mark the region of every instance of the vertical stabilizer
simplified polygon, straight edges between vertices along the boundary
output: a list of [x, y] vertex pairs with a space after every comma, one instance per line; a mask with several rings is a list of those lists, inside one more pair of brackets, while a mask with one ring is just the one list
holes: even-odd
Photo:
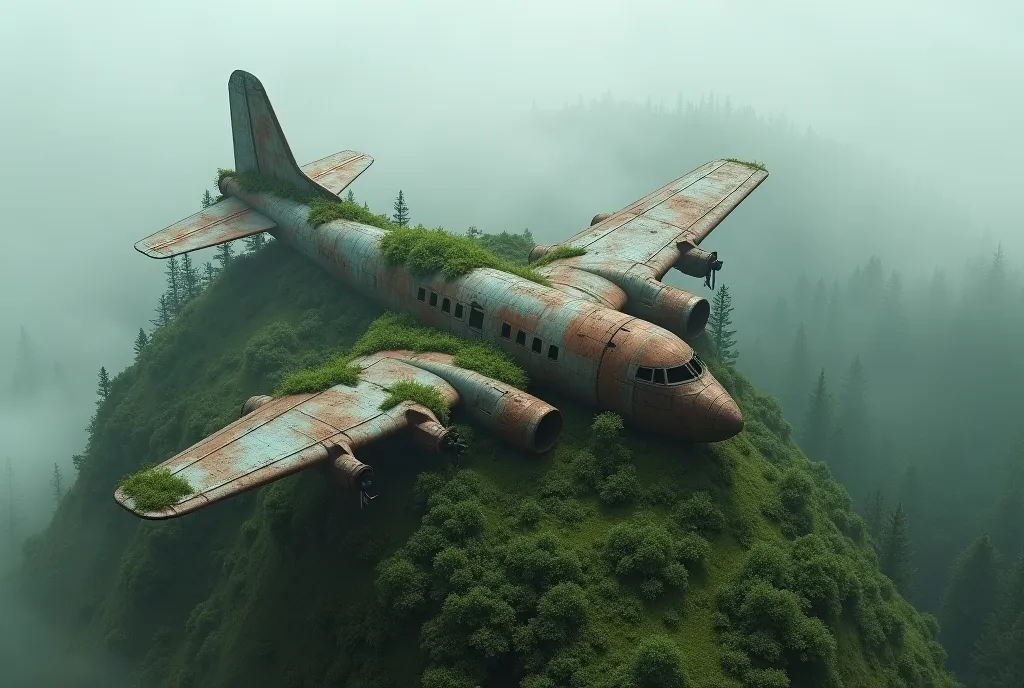
[[235, 162], [235, 171], [240, 172], [256, 172], [291, 184], [312, 194], [336, 198], [333, 193], [313, 181], [302, 172], [296, 162], [278, 121], [264, 87], [256, 77], [242, 70], [236, 70], [231, 74], [228, 84]]

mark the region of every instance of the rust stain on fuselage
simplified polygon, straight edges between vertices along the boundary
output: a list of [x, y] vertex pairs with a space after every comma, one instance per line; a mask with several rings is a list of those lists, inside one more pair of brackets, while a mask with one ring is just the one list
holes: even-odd
[[[479, 268], [447, 282], [441, 275], [415, 276], [402, 266], [387, 265], [380, 249], [385, 230], [342, 219], [314, 227], [306, 221], [307, 208], [300, 204], [268, 195], [246, 193], [230, 176], [223, 181], [221, 190], [242, 200], [279, 224], [271, 234], [287, 243], [363, 295], [387, 309], [408, 313], [424, 324], [472, 340], [487, 341], [511, 356], [527, 373], [533, 384], [554, 389], [590, 406], [616, 411], [637, 425], [660, 433], [696, 441], [717, 441], [731, 437], [742, 429], [742, 414], [719, 382], [705, 369], [691, 379], [669, 383], [666, 370], [680, 370], [695, 359], [693, 351], [681, 338], [661, 327], [578, 296], [495, 269]], [[604, 286], [602, 297], [618, 302], [620, 295]], [[653, 370], [662, 380], [640, 378]]]

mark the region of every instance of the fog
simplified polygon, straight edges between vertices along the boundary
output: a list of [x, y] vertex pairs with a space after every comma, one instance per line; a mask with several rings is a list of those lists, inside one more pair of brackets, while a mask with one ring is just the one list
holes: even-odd
[[[21, 326], [30, 336], [43, 371], [58, 362], [69, 380], [0, 410], [1, 458], [12, 458], [21, 536], [42, 528], [53, 507], [49, 479], [56, 461], [71, 483], [71, 455], [82, 448], [99, 366], [115, 373], [131, 362], [133, 335], [150, 320], [163, 284], [163, 265], [133, 251], [135, 241], [193, 212], [218, 167], [233, 166], [226, 83], [232, 69], [247, 69], [263, 81], [300, 165], [344, 148], [366, 151], [377, 160], [352, 189], [378, 212], [388, 211], [398, 188], [404, 189], [416, 222], [462, 231], [471, 224], [490, 231], [531, 229], [539, 243], [557, 241], [584, 227], [595, 212], [613, 211], [705, 161], [684, 156], [669, 173], [629, 174], [597, 139], [536, 125], [536, 114], [608, 100], [669, 109], [708, 97], [752, 112], [795, 136], [808, 133], [857, 158], [859, 166], [944, 203], [943, 209], [920, 207], [947, 220], [941, 234], [903, 208], [898, 224], [886, 225], [889, 206], [868, 194], [842, 202], [873, 208], [879, 226], [861, 228], [870, 241], [850, 239], [854, 228], [826, 227], [815, 250], [848, 270], [875, 252], [899, 249], [891, 262], [925, 271], [943, 262], [961, 267], [960, 241], [977, 243], [980, 254], [1001, 241], [1014, 265], [1024, 247], [1016, 206], [1024, 100], [1015, 85], [1024, 67], [1024, 7], [1012, 2], [862, 2], [844, 6], [811, 2], [626, 3], [603, 7], [592, 2], [434, 3], [181, 2], [159, 5], [132, 2], [46, 0], [7, 7], [1, 24], [0, 193], [6, 245], [0, 275], [0, 385], [6, 390]], [[714, 235], [736, 275], [765, 273], [742, 230], [756, 228], [759, 208], [774, 207], [772, 184], [785, 186], [790, 160]], [[767, 139], [707, 155], [763, 159], [774, 172]], [[628, 148], [633, 132], [617, 130], [615, 146]], [[838, 165], [833, 193], [851, 171]], [[636, 132], [645, 147], [658, 148], [649, 133]]]

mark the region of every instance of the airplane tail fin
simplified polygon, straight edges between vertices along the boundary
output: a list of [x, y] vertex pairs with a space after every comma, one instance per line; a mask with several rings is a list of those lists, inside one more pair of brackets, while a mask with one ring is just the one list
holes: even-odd
[[256, 172], [288, 183], [312, 195], [335, 198], [334, 194], [305, 175], [296, 162], [271, 104], [265, 88], [255, 76], [242, 70], [236, 70], [230, 76], [228, 86], [236, 173]]
[[[345, 150], [300, 167], [296, 163], [264, 88], [256, 77], [241, 69], [231, 73], [228, 84], [236, 173], [256, 172], [290, 184], [311, 195], [337, 200], [337, 196], [373, 163], [373, 158], [363, 153]], [[274, 220], [261, 214], [237, 198], [226, 197], [195, 214], [157, 232], [136, 243], [135, 249], [153, 258], [166, 258], [222, 244], [278, 228]]]

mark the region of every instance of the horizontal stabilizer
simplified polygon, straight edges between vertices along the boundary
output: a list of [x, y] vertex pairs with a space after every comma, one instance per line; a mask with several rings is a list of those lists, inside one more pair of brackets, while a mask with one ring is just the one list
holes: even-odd
[[311, 179], [333, 194], [338, 195], [373, 163], [373, 158], [366, 154], [353, 151], [343, 151], [302, 166], [301, 171]]
[[135, 243], [136, 250], [152, 258], [166, 258], [218, 245], [277, 228], [275, 223], [240, 200], [229, 197]]

